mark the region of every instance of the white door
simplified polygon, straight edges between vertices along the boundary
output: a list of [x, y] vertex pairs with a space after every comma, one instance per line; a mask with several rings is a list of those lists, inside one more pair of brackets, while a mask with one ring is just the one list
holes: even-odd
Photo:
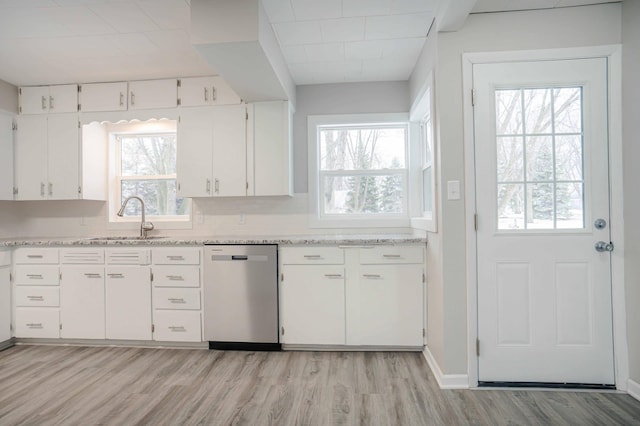
[[48, 198], [58, 200], [79, 199], [79, 135], [78, 116], [74, 113], [68, 114], [49, 114], [48, 119], [48, 143], [47, 154], [48, 160], [47, 164], [48, 180], [46, 190]]
[[177, 193], [182, 197], [209, 197], [212, 193], [213, 123], [213, 115], [212, 108], [191, 108], [181, 110], [178, 126], [178, 138], [176, 166], [177, 170]]
[[108, 266], [106, 270], [105, 295], [106, 339], [152, 340], [152, 332], [151, 311], [152, 307], [150, 273], [150, 267], [128, 266]]
[[47, 126], [47, 115], [18, 115], [16, 119], [17, 125], [15, 148], [15, 184], [18, 190], [15, 200], [41, 200], [46, 198], [45, 191], [47, 180], [47, 141], [48, 137]]
[[104, 266], [62, 266], [61, 270], [60, 293], [60, 319], [62, 326], [60, 337], [66, 338], [105, 339], [105, 289]]
[[607, 61], [603, 58], [574, 60], [479, 64], [473, 67], [475, 98], [474, 111], [478, 229], [477, 235], [478, 292], [479, 382], [522, 382], [614, 384], [610, 263], [610, 252], [595, 250], [596, 242], [610, 243], [609, 215], [607, 113]]
[[214, 179], [212, 191], [212, 196], [246, 196], [247, 192], [246, 141], [246, 105], [231, 105], [227, 106], [214, 107], [214, 114], [212, 118], [213, 126], [213, 173]]

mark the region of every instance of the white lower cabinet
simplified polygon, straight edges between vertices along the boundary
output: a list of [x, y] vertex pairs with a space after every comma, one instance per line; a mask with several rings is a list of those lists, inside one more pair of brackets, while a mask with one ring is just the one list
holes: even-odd
[[201, 248], [186, 247], [184, 248], [155, 248], [152, 253], [153, 263], [152, 267], [153, 275], [153, 339], [157, 341], [192, 342], [202, 342], [202, 336], [201, 270], [200, 268]]
[[0, 250], [0, 346], [2, 346], [2, 342], [8, 341], [11, 337], [11, 295], [10, 278], [11, 258], [10, 251], [6, 250]]
[[61, 324], [60, 337], [65, 338], [98, 339], [105, 339], [105, 266], [61, 266], [60, 295], [60, 316]]
[[125, 265], [121, 266], [106, 266], [105, 297], [106, 339], [142, 340], [151, 340], [152, 336], [151, 307], [151, 274], [149, 266], [134, 266]]
[[298, 345], [343, 345], [355, 347], [386, 347], [419, 348], [423, 346], [424, 314], [424, 248], [420, 246], [384, 246], [333, 247], [287, 247], [280, 250], [282, 272], [280, 286], [281, 342], [285, 344]]
[[19, 338], [60, 338], [59, 281], [58, 250], [50, 248], [21, 248], [14, 251], [14, 266], [15, 336]]
[[281, 282], [281, 329], [282, 343], [293, 344], [312, 344], [345, 345], [345, 279], [343, 266], [319, 265], [285, 265], [283, 269], [283, 274], [286, 278]]

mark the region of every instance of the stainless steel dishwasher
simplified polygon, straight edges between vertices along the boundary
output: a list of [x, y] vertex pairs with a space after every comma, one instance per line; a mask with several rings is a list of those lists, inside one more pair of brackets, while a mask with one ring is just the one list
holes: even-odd
[[277, 245], [211, 245], [205, 247], [204, 292], [204, 338], [209, 341], [209, 349], [262, 350], [280, 350], [278, 327], [277, 247]]

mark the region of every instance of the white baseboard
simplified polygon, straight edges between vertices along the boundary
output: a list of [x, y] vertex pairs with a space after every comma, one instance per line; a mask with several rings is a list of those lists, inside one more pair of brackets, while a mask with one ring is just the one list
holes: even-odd
[[428, 347], [425, 347], [423, 354], [438, 384], [441, 389], [469, 389], [469, 377], [465, 374], [443, 374]]
[[627, 390], [628, 394], [635, 398], [635, 399], [640, 401], [640, 383], [634, 381], [630, 379], [628, 379], [628, 388]]

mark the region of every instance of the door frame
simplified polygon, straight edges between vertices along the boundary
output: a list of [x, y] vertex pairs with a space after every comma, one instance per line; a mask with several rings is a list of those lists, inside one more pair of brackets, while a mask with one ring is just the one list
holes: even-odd
[[613, 335], [615, 379], [617, 390], [626, 391], [629, 376], [624, 279], [624, 249], [622, 139], [621, 99], [622, 95], [621, 78], [621, 44], [587, 47], [521, 51], [479, 52], [462, 54], [463, 88], [463, 119], [465, 163], [465, 189], [467, 316], [467, 351], [469, 388], [478, 387], [478, 358], [476, 354], [476, 341], [478, 337], [477, 252], [477, 237], [475, 229], [476, 199], [474, 113], [472, 102], [473, 68], [475, 64], [522, 61], [564, 60], [569, 59], [608, 58], [608, 110], [610, 213], [611, 237], [616, 249], [611, 255]]

